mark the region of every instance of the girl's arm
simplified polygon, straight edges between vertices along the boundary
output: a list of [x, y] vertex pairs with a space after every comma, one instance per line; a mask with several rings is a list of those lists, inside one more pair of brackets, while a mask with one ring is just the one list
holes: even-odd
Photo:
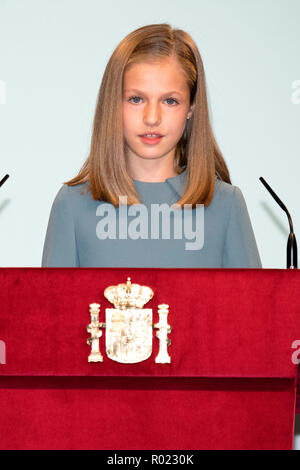
[[54, 201], [52, 206], [44, 245], [42, 261], [42, 267], [75, 267], [79, 266], [78, 254], [76, 249], [75, 230], [74, 221], [72, 211], [71, 202], [68, 197], [69, 186], [64, 185], [59, 191]]
[[223, 268], [262, 268], [261, 262], [255, 238], [245, 200], [241, 191], [238, 187], [234, 187], [232, 204], [229, 217], [225, 242], [223, 260]]

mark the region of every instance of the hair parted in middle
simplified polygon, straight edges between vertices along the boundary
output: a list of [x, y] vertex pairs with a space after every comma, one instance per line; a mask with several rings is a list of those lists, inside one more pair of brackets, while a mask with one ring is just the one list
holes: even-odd
[[128, 34], [115, 49], [105, 69], [97, 99], [90, 150], [89, 155], [77, 176], [65, 183], [72, 186], [87, 182], [93, 199], [112, 203], [116, 208], [119, 204], [119, 196], [127, 196], [128, 205], [140, 203], [139, 195], [127, 170], [122, 115], [123, 93], [123, 80], [124, 74], [130, 65], [171, 57], [175, 57], [185, 73], [190, 93], [190, 104], [193, 104], [193, 114], [186, 124], [183, 134], [177, 145], [175, 156], [174, 167], [179, 174], [186, 166], [186, 177], [183, 193], [177, 204], [181, 205], [190, 204], [194, 207], [198, 204], [210, 205], [214, 192], [215, 176], [231, 185], [228, 168], [214, 137], [210, 122], [207, 98], [205, 74], [201, 57], [195, 42], [185, 31], [172, 28], [169, 24], [164, 23], [144, 26]]

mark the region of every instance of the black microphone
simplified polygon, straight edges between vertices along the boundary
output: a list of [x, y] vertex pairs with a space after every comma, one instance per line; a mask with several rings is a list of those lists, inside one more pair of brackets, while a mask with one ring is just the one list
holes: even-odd
[[7, 173], [2, 179], [0, 182], [0, 188], [2, 186], [9, 177], [9, 176]]
[[264, 179], [263, 177], [258, 178], [263, 184], [278, 204], [284, 211], [287, 215], [289, 223], [290, 229], [290, 233], [288, 238], [287, 247], [287, 269], [293, 269], [298, 267], [297, 254], [297, 245], [296, 238], [294, 233], [292, 219], [289, 212], [286, 207], [276, 194]]

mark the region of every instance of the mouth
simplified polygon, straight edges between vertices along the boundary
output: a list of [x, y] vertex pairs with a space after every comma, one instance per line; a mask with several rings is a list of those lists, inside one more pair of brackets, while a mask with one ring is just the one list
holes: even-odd
[[146, 134], [139, 135], [139, 136], [144, 143], [147, 144], [153, 145], [159, 143], [161, 140], [163, 136], [157, 133], [149, 134], [148, 133]]

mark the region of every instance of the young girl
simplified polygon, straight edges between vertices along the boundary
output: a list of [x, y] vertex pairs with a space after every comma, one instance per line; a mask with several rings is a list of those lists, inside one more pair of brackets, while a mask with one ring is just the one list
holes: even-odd
[[239, 188], [231, 185], [228, 169], [216, 142], [210, 125], [203, 65], [197, 46], [188, 34], [167, 24], [154, 24], [137, 29], [128, 35], [113, 52], [103, 76], [96, 107], [90, 153], [79, 174], [61, 187], [53, 203], [44, 246], [42, 267], [176, 267], [215, 268], [261, 268], [260, 258], [244, 198]]

